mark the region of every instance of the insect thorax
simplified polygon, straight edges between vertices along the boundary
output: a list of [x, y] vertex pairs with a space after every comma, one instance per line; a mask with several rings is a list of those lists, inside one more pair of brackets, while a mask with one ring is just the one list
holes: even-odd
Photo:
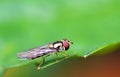
[[61, 51], [65, 49], [63, 45], [62, 41], [57, 41], [53, 43], [53, 47], [57, 49], [59, 51]]

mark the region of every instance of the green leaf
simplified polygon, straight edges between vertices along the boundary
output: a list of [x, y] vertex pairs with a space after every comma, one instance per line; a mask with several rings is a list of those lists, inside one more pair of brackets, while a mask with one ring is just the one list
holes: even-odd
[[[119, 46], [120, 38], [119, 33], [120, 35], [120, 24], [119, 26], [120, 18], [120, 2], [117, 0], [111, 0], [99, 1], [89, 0], [85, 1], [81, 0], [69, 0], [51, 1], [47, 0], [47, 1], [42, 0], [38, 1], [39, 0], [31, 1], [26, 1], [22, 0], [24, 1], [17, 1], [13, 2], [5, 1], [1, 1], [0, 6], [0, 12], [1, 10], [0, 17], [0, 74], [2, 75], [4, 71], [4, 69], [9, 70], [11, 69], [9, 68], [33, 70], [36, 69], [35, 62], [41, 61], [41, 58], [35, 60], [25, 61], [18, 60], [16, 54], [23, 51], [53, 42], [59, 40], [63, 38], [67, 38], [72, 41], [74, 42], [74, 43], [66, 53], [69, 55], [68, 58], [75, 56], [82, 57], [86, 57], [92, 55], [95, 53], [98, 55], [100, 51], [103, 54], [112, 52], [111, 49], [113, 50], [118, 48]], [[51, 55], [51, 56], [45, 58], [46, 60], [45, 65], [42, 67], [45, 68], [54, 64], [56, 64], [55, 59], [55, 55]], [[64, 60], [64, 56], [59, 53], [59, 58], [58, 62]], [[109, 48], [104, 50], [104, 48], [108, 48], [107, 47]], [[26, 76], [27, 74], [29, 72], [26, 72]]]

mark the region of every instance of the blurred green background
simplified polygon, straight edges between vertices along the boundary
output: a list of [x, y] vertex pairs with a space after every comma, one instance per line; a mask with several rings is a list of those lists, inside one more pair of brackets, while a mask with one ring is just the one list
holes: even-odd
[[[19, 61], [16, 56], [17, 53], [22, 51], [42, 45], [58, 40], [60, 40], [63, 38], [67, 38], [73, 41], [75, 43], [71, 47], [70, 51], [68, 51], [70, 55], [73, 55], [82, 56], [90, 54], [95, 50], [103, 47], [113, 43], [118, 43], [120, 40], [120, 23], [119, 25], [120, 19], [120, 1], [118, 0], [59, 0], [61, 1], [55, 0], [5, 0], [1, 0], [0, 3], [0, 74], [5, 74], [4, 76], [7, 77], [16, 77], [18, 73], [13, 75], [13, 72], [16, 71], [24, 70], [23, 72], [18, 75], [21, 77], [29, 77], [34, 75], [38, 76], [42, 74], [44, 77], [44, 74], [54, 72], [59, 69], [52, 68], [42, 69], [43, 72], [39, 71], [33, 72], [36, 74], [31, 75], [32, 71], [27, 71], [32, 69], [31, 68], [23, 67], [22, 70], [20, 68], [16, 68], [17, 70], [8, 71], [6, 76], [6, 72], [3, 70], [8, 70], [9, 68], [7, 67], [13, 67], [17, 65], [18, 64], [22, 65], [25, 61]], [[59, 65], [55, 67], [58, 68], [65, 69], [65, 67], [70, 64], [64, 65], [66, 66], [59, 64]], [[67, 69], [66, 71], [70, 70], [73, 71], [76, 69], [72, 70], [74, 67], [70, 68], [72, 69]], [[75, 62], [79, 62], [77, 61], [75, 60]], [[54, 75], [50, 76], [53, 77]]]

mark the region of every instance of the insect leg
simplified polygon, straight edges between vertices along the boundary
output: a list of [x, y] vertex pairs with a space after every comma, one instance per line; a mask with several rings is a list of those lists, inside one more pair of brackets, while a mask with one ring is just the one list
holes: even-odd
[[56, 57], [56, 62], [58, 62], [58, 56], [57, 52], [55, 53]]
[[60, 53], [64, 56], [65, 60], [68, 56], [68, 53], [64, 52], [62, 52]]
[[44, 57], [40, 57], [42, 58], [42, 62], [37, 66], [37, 70], [40, 70], [45, 61], [45, 58]]

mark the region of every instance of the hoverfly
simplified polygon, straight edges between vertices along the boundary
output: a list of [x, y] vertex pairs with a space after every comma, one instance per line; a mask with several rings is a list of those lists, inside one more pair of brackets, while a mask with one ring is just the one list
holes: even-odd
[[56, 41], [47, 45], [42, 46], [35, 48], [29, 50], [25, 52], [18, 53], [17, 57], [21, 60], [32, 60], [37, 58], [42, 57], [43, 61], [43, 62], [38, 65], [37, 68], [37, 69], [41, 69], [40, 68], [44, 63], [45, 59], [44, 56], [47, 56], [53, 54], [51, 53], [55, 53], [56, 57], [56, 61], [57, 61], [58, 55], [57, 53], [63, 51], [67, 51], [69, 48], [71, 43], [72, 44], [74, 43], [66, 39], [63, 39], [59, 41]]

